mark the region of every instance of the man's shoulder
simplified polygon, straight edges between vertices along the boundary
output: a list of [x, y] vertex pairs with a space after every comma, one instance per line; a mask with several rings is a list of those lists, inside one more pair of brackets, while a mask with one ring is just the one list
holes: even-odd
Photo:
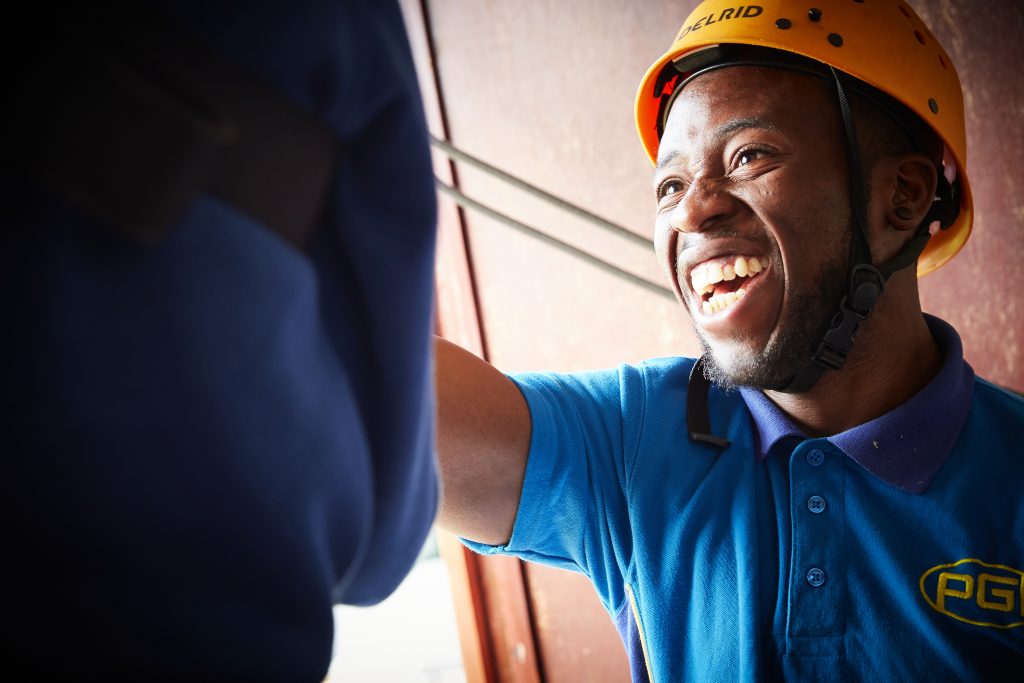
[[637, 371], [645, 375], [649, 380], [659, 382], [670, 381], [674, 382], [681, 377], [686, 380], [697, 360], [696, 358], [679, 356], [669, 356], [653, 358], [641, 361], [633, 366], [623, 366], [627, 367], [635, 367]]
[[527, 371], [512, 373], [508, 375], [518, 383], [542, 381], [560, 383], [569, 382], [600, 383], [609, 382], [628, 383], [639, 381], [649, 385], [658, 385], [677, 382], [681, 379], [685, 384], [697, 358], [677, 356], [666, 356], [619, 364], [618, 366], [598, 369], [568, 372], [549, 372]]
[[643, 412], [650, 408], [667, 402], [674, 404], [685, 396], [690, 373], [697, 359], [674, 356], [647, 359], [633, 363], [623, 363], [615, 367], [575, 372], [522, 372], [509, 375], [524, 394], [531, 405], [540, 400], [586, 406], [607, 410], [613, 405], [624, 413]]
[[974, 393], [972, 405], [972, 411], [979, 412], [984, 416], [998, 416], [1004, 419], [1014, 420], [1024, 428], [1024, 395], [1004, 386], [983, 378], [976, 376], [974, 382]]

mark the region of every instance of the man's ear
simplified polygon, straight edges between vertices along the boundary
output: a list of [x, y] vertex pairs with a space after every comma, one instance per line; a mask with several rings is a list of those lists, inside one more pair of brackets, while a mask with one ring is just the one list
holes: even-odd
[[891, 166], [888, 176], [892, 186], [886, 195], [888, 204], [884, 207], [887, 224], [901, 231], [911, 231], [916, 229], [925, 218], [934, 200], [939, 172], [926, 155], [916, 153], [896, 154], [886, 160]]

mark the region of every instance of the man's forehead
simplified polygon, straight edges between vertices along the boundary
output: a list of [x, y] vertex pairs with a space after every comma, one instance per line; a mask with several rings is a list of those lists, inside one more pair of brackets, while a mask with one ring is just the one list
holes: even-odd
[[717, 109], [722, 109], [727, 112], [736, 109], [768, 104], [781, 105], [783, 109], [803, 107], [812, 102], [820, 102], [822, 97], [828, 94], [828, 83], [823, 78], [787, 69], [767, 66], [731, 65], [699, 75], [683, 87], [669, 112], [669, 120], [680, 103], [697, 100], [709, 102]]
[[[704, 134], [713, 141], [726, 139], [739, 131], [749, 129], [757, 129], [769, 131], [774, 131], [778, 129], [773, 119], [759, 116], [739, 116], [727, 119], [719, 125], [700, 129], [692, 122], [679, 125], [688, 125], [687, 131], [688, 137], [693, 137], [698, 133]], [[684, 156], [683, 151], [673, 144], [673, 139], [666, 128], [665, 144], [659, 148], [659, 157], [655, 170], [659, 170], [674, 163]]]
[[[784, 121], [798, 122], [812, 115], [820, 115], [823, 106], [829, 105], [828, 84], [820, 78], [779, 68], [752, 66], [730, 66], [703, 74], [686, 85], [673, 104], [668, 115], [662, 142], [671, 146], [672, 141], [684, 137], [690, 138], [700, 135], [730, 133], [743, 128], [757, 127], [775, 130]], [[659, 166], [663, 156], [659, 152]]]

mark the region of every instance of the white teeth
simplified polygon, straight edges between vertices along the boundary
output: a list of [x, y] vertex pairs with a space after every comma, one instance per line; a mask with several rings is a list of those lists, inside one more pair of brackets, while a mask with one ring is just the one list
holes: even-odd
[[709, 262], [698, 265], [691, 272], [691, 282], [694, 290], [700, 292], [710, 285], [723, 281], [730, 281], [738, 277], [747, 277], [762, 271], [767, 265], [767, 259], [753, 257], [737, 256], [733, 262]]
[[739, 289], [733, 292], [714, 294], [717, 283], [752, 276], [764, 270], [768, 264], [768, 260], [764, 258], [739, 256], [731, 262], [707, 262], [699, 265], [691, 271], [691, 283], [694, 291], [700, 295], [713, 294], [707, 301], [702, 302], [701, 309], [706, 315], [723, 311], [747, 294], [745, 289]]
[[703, 293], [703, 289], [707, 285], [706, 278], [705, 267], [702, 265], [694, 269], [691, 273], [691, 281], [693, 289], [699, 293]]
[[714, 295], [709, 300], [702, 302], [702, 310], [705, 315], [711, 315], [725, 310], [734, 304], [745, 296], [745, 288], [737, 291]]
[[737, 276], [744, 277], [748, 276], [749, 272], [747, 259], [743, 256], [739, 256], [736, 260], [734, 266], [735, 273]]

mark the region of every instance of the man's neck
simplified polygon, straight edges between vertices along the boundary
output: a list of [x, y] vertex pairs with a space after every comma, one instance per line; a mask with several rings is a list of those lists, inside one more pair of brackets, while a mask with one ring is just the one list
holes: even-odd
[[942, 355], [921, 312], [916, 287], [902, 290], [886, 291], [872, 315], [859, 332], [853, 351], [842, 369], [837, 372], [827, 371], [815, 386], [806, 393], [796, 394], [774, 391], [764, 392], [809, 436], [825, 436], [836, 434], [879, 417], [905, 402], [919, 391], [935, 376], [942, 364]]

